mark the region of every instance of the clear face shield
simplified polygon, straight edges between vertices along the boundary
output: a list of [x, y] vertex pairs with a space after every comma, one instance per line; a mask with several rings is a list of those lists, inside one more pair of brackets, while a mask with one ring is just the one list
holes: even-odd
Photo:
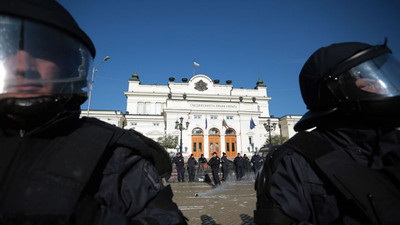
[[392, 97], [400, 96], [400, 63], [389, 53], [384, 54], [366, 61], [354, 67], [342, 74], [334, 78], [334, 82], [330, 81], [327, 85], [328, 87], [337, 98], [344, 101], [351, 101], [380, 100]]
[[0, 99], [9, 98], [29, 98], [41, 96], [68, 95], [73, 94], [86, 95], [87, 91], [87, 75], [93, 59], [89, 51], [81, 42], [58, 29], [28, 20], [9, 16], [0, 16]]

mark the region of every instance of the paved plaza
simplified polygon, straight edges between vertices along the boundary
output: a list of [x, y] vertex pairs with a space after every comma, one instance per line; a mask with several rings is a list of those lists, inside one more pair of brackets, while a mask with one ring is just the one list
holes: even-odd
[[188, 223], [191, 225], [197, 224], [208, 225], [218, 224], [225, 225], [248, 225], [252, 224], [253, 210], [255, 209], [256, 199], [256, 193], [254, 189], [254, 180], [250, 180], [236, 181], [237, 180], [223, 182], [221, 186], [214, 188], [203, 182], [180, 182], [170, 182], [174, 195], [173, 199], [178, 205], [185, 217], [189, 219]]

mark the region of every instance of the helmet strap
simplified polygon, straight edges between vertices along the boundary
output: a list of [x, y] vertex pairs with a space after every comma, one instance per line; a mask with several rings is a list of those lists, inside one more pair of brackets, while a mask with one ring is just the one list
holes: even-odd
[[13, 126], [25, 129], [31, 129], [40, 125], [53, 118], [60, 112], [64, 109], [66, 104], [68, 101], [66, 96], [39, 96], [41, 97], [29, 98], [9, 98], [0, 100], [0, 114], [1, 118], [9, 121], [10, 123], [5, 124], [13, 124]]

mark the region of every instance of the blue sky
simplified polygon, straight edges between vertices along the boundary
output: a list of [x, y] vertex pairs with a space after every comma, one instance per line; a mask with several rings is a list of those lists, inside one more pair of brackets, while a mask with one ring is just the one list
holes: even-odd
[[[169, 77], [175, 77], [177, 82], [184, 78], [190, 78], [193, 74], [193, 59], [200, 64], [200, 68], [196, 69], [196, 73], [206, 74], [212, 79], [218, 79], [223, 83], [230, 79], [235, 88], [254, 88], [259, 77], [267, 86], [268, 96], [272, 98], [270, 102], [270, 113], [278, 117], [286, 115], [303, 115], [306, 111], [298, 84], [298, 75], [304, 63], [313, 52], [320, 47], [338, 42], [357, 41], [373, 44], [382, 44], [385, 37], [388, 37], [388, 44], [396, 57], [400, 59], [400, 1], [394, 0], [279, 0], [203, 0], [199, 1], [183, 0], [58, 0], [61, 4], [69, 10], [83, 30], [90, 36], [96, 47], [97, 53], [94, 64], [100, 63], [105, 56], [110, 56], [110, 60], [101, 64], [96, 74], [90, 109], [126, 111], [126, 98], [123, 92], [128, 90], [128, 80], [134, 72], [138, 73], [142, 84], [152, 84], [167, 85]], [[86, 102], [81, 109], [88, 108]]]

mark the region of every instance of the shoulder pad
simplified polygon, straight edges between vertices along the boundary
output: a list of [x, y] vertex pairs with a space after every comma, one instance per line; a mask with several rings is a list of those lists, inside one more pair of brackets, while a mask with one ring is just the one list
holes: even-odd
[[133, 150], [137, 154], [150, 161], [155, 166], [157, 171], [161, 177], [167, 177], [171, 175], [172, 169], [172, 164], [168, 152], [159, 144], [153, 140], [136, 131], [132, 129], [126, 130], [107, 123], [102, 121], [95, 118], [88, 118], [86, 117], [83, 119], [86, 124], [90, 124], [99, 127], [113, 131], [114, 133], [113, 137], [109, 144], [111, 146], [116, 147], [120, 146], [128, 148]]
[[128, 130], [130, 133], [134, 134], [146, 144], [151, 151], [151, 157], [156, 168], [160, 176], [165, 178], [170, 176], [172, 171], [172, 163], [170, 159], [170, 157], [168, 153], [160, 144], [153, 140], [136, 131], [132, 129]]

